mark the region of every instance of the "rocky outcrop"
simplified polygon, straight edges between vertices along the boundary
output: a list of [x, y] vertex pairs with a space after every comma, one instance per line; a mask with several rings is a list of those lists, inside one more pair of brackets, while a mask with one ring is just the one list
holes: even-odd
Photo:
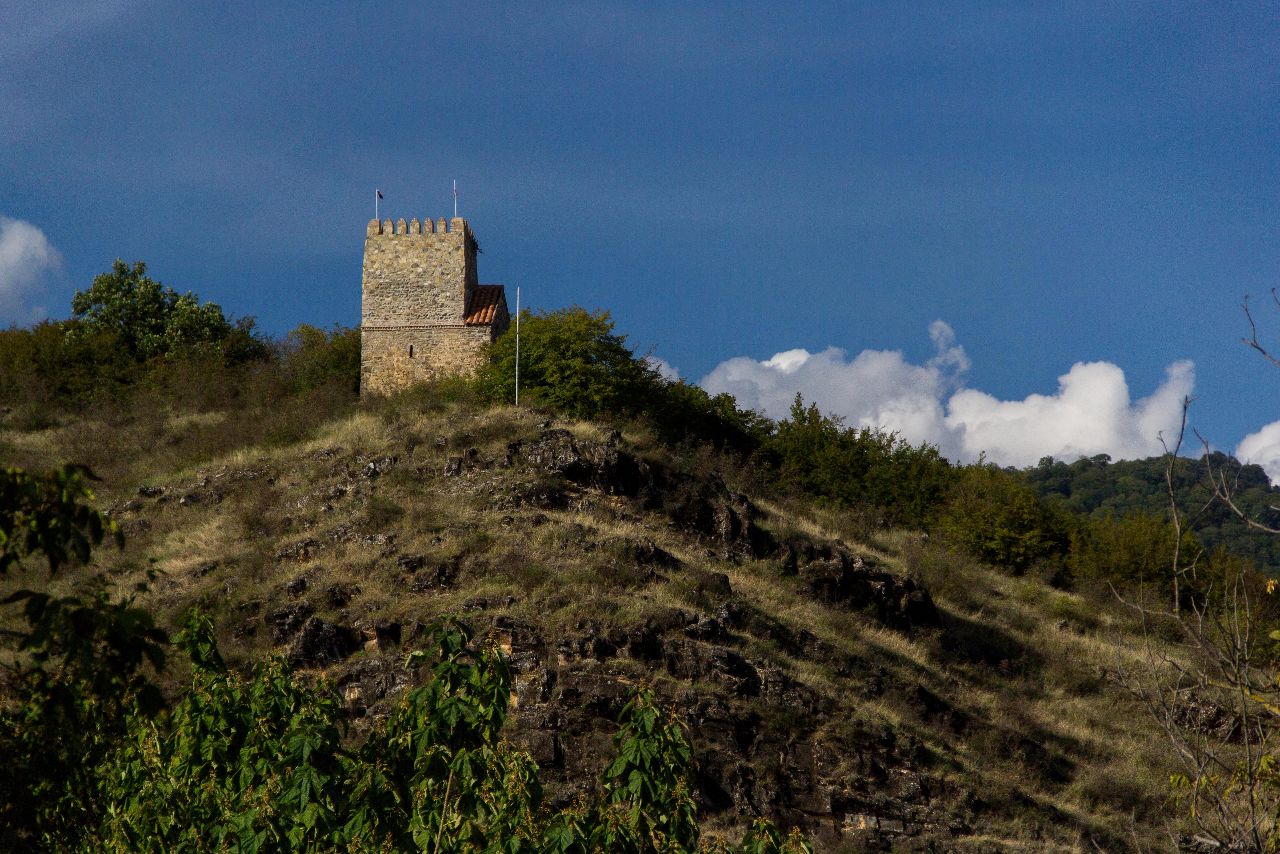
[[318, 667], [340, 661], [351, 655], [361, 648], [360, 639], [351, 628], [331, 623], [316, 617], [312, 617], [307, 620], [291, 643], [286, 657], [291, 666], [298, 667]]
[[500, 617], [492, 624], [510, 653], [517, 684], [511, 722], [513, 740], [531, 753], [543, 771], [551, 801], [565, 804], [597, 778], [600, 764], [611, 753], [614, 722], [634, 685], [622, 661], [642, 660], [667, 677], [657, 687], [682, 714], [694, 735], [697, 797], [703, 819], [735, 820], [765, 813], [802, 828], [825, 848], [859, 843], [879, 845], [927, 832], [933, 840], [968, 827], [969, 813], [940, 804], [957, 802], [945, 781], [919, 771], [921, 745], [894, 732], [829, 720], [835, 703], [744, 649], [746, 637], [728, 630], [714, 642], [698, 638], [695, 629], [706, 617], [673, 608], [629, 628], [604, 630], [596, 623], [582, 623], [571, 635], [551, 640], [535, 626]]
[[[763, 514], [747, 496], [731, 491], [717, 475], [698, 477], [643, 458], [622, 447], [616, 433], [606, 443], [577, 437], [565, 429], [546, 429], [536, 440], [510, 443], [505, 464], [524, 466], [543, 474], [555, 476], [579, 488], [632, 499], [640, 510], [661, 510], [677, 527], [708, 542], [720, 556], [736, 560], [757, 559], [778, 555], [781, 545], [758, 523]], [[564, 494], [543, 481], [539, 486], [550, 501], [541, 506], [564, 502]]]

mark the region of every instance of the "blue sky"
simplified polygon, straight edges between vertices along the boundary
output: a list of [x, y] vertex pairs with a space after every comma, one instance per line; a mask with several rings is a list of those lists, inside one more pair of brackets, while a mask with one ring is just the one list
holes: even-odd
[[[683, 376], [772, 411], [798, 390], [855, 423], [879, 421], [963, 458], [983, 449], [1014, 464], [1043, 453], [1145, 453], [1184, 390], [1194, 389], [1193, 424], [1226, 450], [1277, 419], [1280, 376], [1242, 346], [1241, 298], [1280, 285], [1280, 15], [1268, 4], [786, 4], [580, 3], [499, 4], [51, 2], [0, 5], [0, 323], [67, 315], [71, 294], [118, 257], [147, 260], [155, 276], [179, 290], [194, 290], [277, 335], [297, 324], [358, 324], [361, 247], [376, 185], [390, 217], [448, 215], [453, 178], [482, 247], [481, 280], [522, 286], [527, 306], [608, 308], [635, 347], [671, 363]], [[1280, 426], [1252, 449], [1280, 466]], [[1280, 333], [1280, 311], [1261, 311], [1262, 331]]]

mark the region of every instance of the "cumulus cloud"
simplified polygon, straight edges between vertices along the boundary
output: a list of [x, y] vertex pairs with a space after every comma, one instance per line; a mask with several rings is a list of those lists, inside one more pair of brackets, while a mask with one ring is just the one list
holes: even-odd
[[680, 376], [679, 371], [666, 360], [654, 355], [650, 354], [642, 358], [646, 363], [663, 378], [672, 382], [679, 380]]
[[46, 275], [60, 267], [62, 258], [40, 229], [27, 222], [0, 216], [0, 322], [28, 322], [41, 319], [45, 313], [45, 307], [31, 304], [38, 293]]
[[850, 359], [845, 351], [833, 347], [815, 354], [803, 349], [785, 351], [761, 362], [741, 356], [719, 364], [700, 384], [711, 394], [728, 392], [742, 404], [776, 418], [786, 416], [796, 393], [853, 426], [891, 429], [912, 443], [928, 442], [952, 459], [971, 462], [984, 452], [989, 460], [1005, 465], [1028, 466], [1049, 455], [1066, 460], [1106, 453], [1116, 458], [1145, 457], [1162, 452], [1158, 435], [1178, 429], [1183, 401], [1194, 385], [1194, 367], [1189, 361], [1169, 365], [1164, 382], [1148, 397], [1133, 401], [1122, 369], [1107, 362], [1078, 363], [1059, 379], [1056, 393], [1005, 401], [963, 385], [971, 362], [948, 324], [937, 320], [929, 327], [936, 354], [922, 366], [910, 363], [897, 351], [867, 350]]
[[1246, 436], [1237, 447], [1235, 455], [1242, 462], [1260, 465], [1274, 484], [1280, 483], [1280, 420], [1266, 425], [1259, 430]]
[[965, 389], [954, 394], [948, 403], [947, 425], [960, 437], [964, 458], [972, 459], [981, 452], [1002, 465], [1029, 466], [1048, 455], [1067, 460], [1104, 453], [1118, 459], [1145, 458], [1162, 452], [1159, 435], [1169, 435], [1178, 428], [1184, 399], [1194, 386], [1194, 367], [1190, 361], [1179, 361], [1167, 367], [1165, 380], [1151, 396], [1132, 403], [1124, 371], [1108, 362], [1077, 363], [1059, 379], [1057, 393], [1050, 395], [1033, 394], [1021, 401], [1001, 401], [981, 391]]

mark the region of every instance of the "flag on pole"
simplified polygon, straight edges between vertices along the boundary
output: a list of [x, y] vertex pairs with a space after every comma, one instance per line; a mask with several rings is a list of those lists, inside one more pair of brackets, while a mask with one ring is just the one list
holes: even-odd
[[378, 202], [383, 199], [383, 195], [379, 189], [375, 187], [375, 220], [379, 220], [379, 211]]
[[384, 197], [380, 190], [376, 189], [375, 190], [378, 200], [382, 200]]

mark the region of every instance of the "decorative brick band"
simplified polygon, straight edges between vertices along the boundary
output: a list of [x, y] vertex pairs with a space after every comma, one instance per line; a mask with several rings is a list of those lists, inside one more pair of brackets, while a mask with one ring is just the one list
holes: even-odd
[[437, 323], [410, 325], [375, 325], [363, 324], [358, 327], [360, 331], [386, 331], [419, 330], [439, 329], [468, 328], [469, 325], [464, 323], [442, 322]]

